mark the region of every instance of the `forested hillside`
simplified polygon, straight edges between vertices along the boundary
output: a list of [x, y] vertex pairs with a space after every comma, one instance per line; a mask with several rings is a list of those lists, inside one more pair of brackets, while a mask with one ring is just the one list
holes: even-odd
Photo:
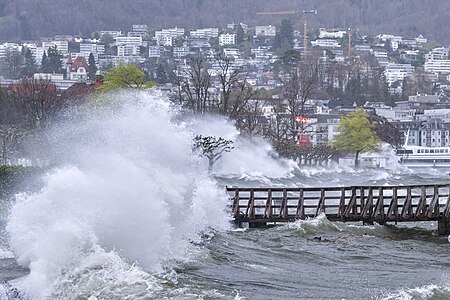
[[450, 43], [450, 1], [445, 0], [282, 0], [138, 0], [28, 0], [0, 0], [0, 40], [11, 39], [29, 39], [58, 34], [87, 34], [96, 30], [105, 30], [120, 29], [128, 32], [132, 24], [146, 24], [156, 28], [172, 26], [182, 26], [188, 28], [194, 28], [206, 26], [221, 26], [233, 22], [244, 22], [250, 25], [267, 24], [279, 24], [283, 18], [289, 18], [299, 26], [303, 22], [301, 14], [288, 16], [276, 15], [257, 15], [257, 12], [318, 9], [318, 15], [310, 16], [308, 22], [317, 27], [359, 28], [363, 32], [372, 34], [382, 32], [400, 34], [407, 36], [416, 36], [420, 34], [444, 44]]

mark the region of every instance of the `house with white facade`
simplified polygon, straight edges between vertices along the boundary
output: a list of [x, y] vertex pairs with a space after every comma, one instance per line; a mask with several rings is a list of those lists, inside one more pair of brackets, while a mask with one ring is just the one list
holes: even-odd
[[136, 45], [124, 44], [125, 45], [121, 45], [117, 46], [117, 55], [120, 56], [139, 56], [140, 54], [140, 47]]
[[425, 54], [425, 59], [426, 61], [433, 60], [448, 60], [449, 56], [449, 53], [450, 49], [445, 47], [439, 47], [432, 49], [432, 50]]
[[450, 60], [429, 60], [425, 62], [424, 67], [425, 71], [427, 71], [431, 73], [440, 74], [450, 74]]
[[236, 42], [236, 34], [232, 34], [226, 33], [227, 34], [223, 34], [219, 35], [219, 44], [220, 46], [229, 45], [234, 45]]
[[161, 46], [149, 46], [148, 48], [148, 52], [149, 58], [159, 58], [161, 55]]
[[311, 41], [311, 45], [325, 48], [337, 48], [341, 47], [341, 45], [337, 40], [333, 39], [318, 39], [314, 41]]
[[276, 27], [272, 25], [268, 25], [266, 26], [255, 26], [255, 36], [258, 37], [268, 36], [273, 37], [276, 35]]
[[180, 28], [176, 27], [174, 28], [164, 29], [157, 31], [155, 31], [155, 38], [156, 42], [158, 45], [167, 46], [172, 46], [173, 44], [173, 39], [184, 36], [185, 32], [185, 28]]
[[209, 39], [215, 37], [217, 37], [219, 34], [219, 28], [204, 28], [200, 29], [192, 30], [190, 32], [190, 37], [196, 39]]
[[67, 40], [62, 40], [64, 41], [57, 41], [43, 42], [41, 46], [47, 50], [48, 48], [56, 46], [57, 50], [63, 55], [69, 55], [68, 42]]
[[73, 62], [70, 56], [67, 65], [67, 78], [70, 80], [75, 80], [80, 82], [87, 81], [88, 77], [89, 66], [85, 58], [81, 56], [76, 58]]
[[347, 33], [346, 31], [342, 30], [328, 30], [325, 28], [320, 28], [319, 31], [319, 38], [324, 39], [340, 39], [344, 37]]
[[402, 64], [388, 63], [388, 64], [385, 68], [384, 74], [386, 78], [387, 83], [388, 83], [390, 87], [394, 82], [399, 81], [403, 81], [404, 77], [411, 76], [414, 72], [414, 68], [415, 67], [410, 64]]
[[173, 50], [173, 56], [177, 58], [185, 57], [189, 55], [190, 51], [190, 48], [187, 46], [184, 46], [180, 47], [174, 47]]
[[120, 36], [115, 38], [116, 45], [118, 46], [129, 45], [127, 46], [133, 45], [138, 47], [142, 46], [142, 37], [132, 37], [124, 36]]

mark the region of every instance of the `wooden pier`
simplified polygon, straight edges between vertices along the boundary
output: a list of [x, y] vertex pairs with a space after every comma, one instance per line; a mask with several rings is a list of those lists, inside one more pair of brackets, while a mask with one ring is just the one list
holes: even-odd
[[249, 188], [227, 187], [227, 192], [232, 201], [232, 212], [236, 223], [239, 227], [246, 222], [251, 227], [259, 227], [282, 222], [288, 222], [317, 216], [323, 212], [328, 220], [345, 222], [358, 221], [366, 224], [396, 222], [438, 221], [438, 234], [450, 234], [450, 184], [436, 185], [382, 186], [319, 187], [291, 188]]

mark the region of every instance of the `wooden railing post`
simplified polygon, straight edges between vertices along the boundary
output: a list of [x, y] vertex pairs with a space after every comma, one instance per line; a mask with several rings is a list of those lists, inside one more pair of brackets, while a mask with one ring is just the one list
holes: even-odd
[[299, 193], [298, 206], [297, 204], [296, 218], [305, 219], [304, 204], [304, 193], [303, 189], [300, 189]]
[[249, 198], [246, 211], [245, 217], [250, 218], [248, 219], [253, 219], [254, 217], [254, 190], [252, 189], [251, 188]]
[[426, 201], [427, 197], [426, 192], [426, 188], [427, 187], [423, 186], [421, 188], [421, 196], [417, 207], [415, 212], [414, 217], [415, 219], [418, 218], [424, 217], [426, 214], [426, 208], [427, 206]]
[[287, 190], [285, 189], [283, 189], [283, 195], [282, 202], [280, 210], [280, 217], [283, 218], [287, 218], [288, 216], [287, 198]]
[[264, 217], [265, 218], [272, 218], [273, 214], [272, 203], [272, 190], [270, 189], [269, 188], [267, 192], [268, 194], [268, 195], [265, 208]]
[[239, 217], [240, 211], [240, 206], [239, 208], [240, 202], [239, 195], [239, 191], [237, 188], [235, 191], [233, 206], [234, 217], [236, 218]]
[[450, 185], [447, 185], [447, 195], [448, 195], [444, 210], [443, 215], [444, 218], [449, 219], [450, 217]]
[[338, 216], [342, 219], [344, 219], [345, 215], [345, 201], [346, 191], [345, 187], [341, 189], [341, 194], [339, 206], [338, 211]]
[[393, 190], [393, 194], [391, 200], [391, 202], [389, 206], [387, 214], [387, 218], [393, 220], [397, 220], [398, 216], [398, 206], [397, 191], [397, 187], [394, 187]]
[[363, 219], [370, 219], [371, 215], [372, 217], [373, 207], [373, 188], [371, 187], [369, 187], [368, 191], [368, 195], [367, 200], [364, 205], [362, 209], [362, 215]]
[[437, 185], [434, 186], [432, 201], [431, 199], [431, 201], [429, 205], [427, 210], [426, 215], [428, 218], [437, 217], [439, 216], [439, 189]]

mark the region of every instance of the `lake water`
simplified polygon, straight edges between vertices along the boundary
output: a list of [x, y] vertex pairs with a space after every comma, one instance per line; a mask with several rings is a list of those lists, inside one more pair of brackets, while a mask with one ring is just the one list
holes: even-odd
[[[450, 245], [446, 237], [436, 236], [437, 225], [432, 222], [382, 226], [364, 226], [358, 223], [329, 222], [324, 216], [266, 229], [233, 228], [224, 186], [326, 186], [449, 183], [449, 173], [438, 170], [410, 170], [394, 164], [387, 170], [362, 169], [357, 171], [332, 165], [325, 167], [298, 167], [292, 162], [275, 157], [269, 145], [263, 141], [242, 139], [226, 120], [215, 117], [188, 118], [172, 107], [159, 95], [129, 93], [113, 96], [114, 108], [98, 108], [81, 111], [47, 133], [57, 144], [36, 145], [36, 153], [48, 153], [56, 164], [47, 170], [42, 189], [38, 192], [17, 194], [14, 200], [2, 199], [0, 266], [0, 299], [337, 299], [450, 299]], [[235, 149], [220, 159], [210, 176], [207, 172], [207, 162], [192, 153], [191, 140], [197, 134], [221, 136], [235, 141]]]

